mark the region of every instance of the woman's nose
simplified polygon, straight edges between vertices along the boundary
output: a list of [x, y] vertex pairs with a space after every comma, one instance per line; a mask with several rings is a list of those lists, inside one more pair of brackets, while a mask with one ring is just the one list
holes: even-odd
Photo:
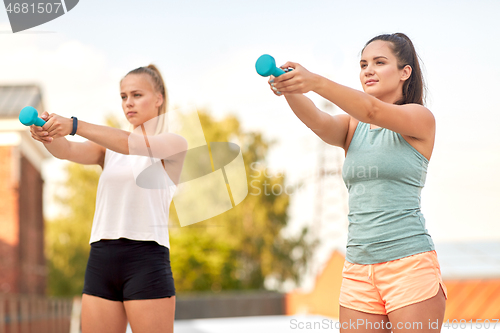
[[373, 74], [374, 70], [373, 72], [373, 67], [369, 65], [367, 65], [364, 70], [364, 74], [368, 76]]

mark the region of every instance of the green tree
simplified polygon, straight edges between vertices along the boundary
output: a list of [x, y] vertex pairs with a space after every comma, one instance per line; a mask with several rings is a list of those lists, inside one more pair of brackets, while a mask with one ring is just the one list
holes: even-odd
[[56, 201], [64, 210], [64, 214], [46, 223], [46, 254], [49, 273], [48, 280], [48, 294], [52, 296], [70, 296], [79, 295], [83, 288], [84, 276], [90, 249], [89, 240], [95, 205], [97, 185], [101, 170], [99, 166], [88, 166], [72, 163], [68, 163], [65, 168], [67, 178], [64, 183], [59, 185]]
[[[281, 234], [288, 223], [289, 196], [285, 193], [273, 194], [272, 185], [284, 187], [285, 175], [266, 177], [265, 158], [273, 142], [268, 141], [258, 132], [243, 132], [237, 117], [229, 116], [217, 122], [207, 111], [202, 110], [198, 112], [207, 142], [231, 142], [236, 139], [240, 142], [247, 174], [247, 179], [252, 185], [248, 196], [236, 207], [225, 213], [194, 225], [180, 228], [173, 203], [170, 211], [171, 261], [177, 291], [187, 291], [263, 289], [266, 277], [272, 277], [279, 283], [289, 280], [298, 282], [316, 243], [308, 239], [308, 230], [304, 229], [294, 237], [285, 237]], [[102, 170], [97, 166], [87, 166], [71, 163], [66, 166], [67, 179], [60, 187], [56, 199], [65, 212], [57, 218], [46, 223], [46, 250], [49, 272], [49, 294], [55, 296], [68, 296], [79, 295], [82, 291], [85, 271], [90, 248], [88, 244], [94, 212], [98, 179]], [[122, 127], [116, 118], [108, 117], [107, 122], [108, 126]]]
[[[240, 123], [235, 116], [229, 116], [217, 122], [207, 111], [198, 111], [207, 142], [230, 142], [235, 139], [240, 143], [246, 170], [248, 183], [251, 184], [248, 196], [234, 208], [222, 214], [190, 226], [179, 228], [174, 204], [170, 214], [171, 254], [171, 260], [177, 290], [184, 291], [247, 289], [263, 289], [266, 277], [273, 277], [278, 285], [288, 280], [299, 282], [316, 243], [309, 239], [308, 231], [305, 227], [297, 236], [285, 238], [282, 233], [290, 220], [287, 212], [290, 198], [284, 191], [285, 175], [271, 176], [265, 166], [265, 159], [272, 142], [268, 141], [258, 132], [245, 132], [241, 129]], [[282, 190], [271, 191], [273, 187]]]

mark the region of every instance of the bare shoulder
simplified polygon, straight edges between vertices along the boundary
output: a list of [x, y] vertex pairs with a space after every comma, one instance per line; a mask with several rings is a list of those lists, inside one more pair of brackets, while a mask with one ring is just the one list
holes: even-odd
[[401, 108], [405, 110], [407, 112], [415, 114], [416, 118], [421, 122], [430, 127], [435, 127], [435, 119], [434, 115], [431, 111], [431, 110], [424, 106], [419, 104], [408, 104], [404, 105], [401, 105]]
[[403, 133], [399, 133], [406, 141], [429, 161], [432, 155], [435, 139], [435, 133], [436, 123], [434, 115], [427, 107], [417, 104], [408, 104], [403, 106], [403, 107], [414, 114], [416, 118], [415, 131], [419, 135], [410, 135]]
[[412, 104], [398, 105], [386, 103], [376, 99], [374, 101], [374, 111], [370, 114], [367, 122], [390, 130], [403, 135], [424, 141], [432, 141], [435, 133], [435, 120], [434, 116], [430, 110], [424, 106], [417, 104]]
[[434, 147], [436, 124], [435, 117], [431, 111], [425, 106], [417, 104], [394, 105], [380, 102], [381, 108], [370, 120], [371, 124], [388, 129], [401, 135], [403, 139], [429, 161]]
[[164, 151], [168, 151], [165, 160], [177, 161], [183, 161], [185, 156], [188, 149], [188, 141], [182, 136], [177, 134], [171, 133], [161, 133], [155, 138], [155, 142], [151, 144], [152, 147], [156, 147], [160, 149], [164, 149]]

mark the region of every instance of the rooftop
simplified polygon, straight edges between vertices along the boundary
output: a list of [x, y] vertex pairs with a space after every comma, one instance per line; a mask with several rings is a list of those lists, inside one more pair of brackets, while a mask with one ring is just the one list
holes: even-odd
[[32, 84], [33, 85], [0, 85], [0, 118], [17, 118], [21, 109], [27, 106], [32, 106], [39, 109], [42, 99], [40, 88], [36, 85]]
[[484, 242], [466, 242], [436, 243], [435, 246], [441, 268], [442, 275], [444, 279], [479, 279], [500, 278], [500, 241], [488, 241]]

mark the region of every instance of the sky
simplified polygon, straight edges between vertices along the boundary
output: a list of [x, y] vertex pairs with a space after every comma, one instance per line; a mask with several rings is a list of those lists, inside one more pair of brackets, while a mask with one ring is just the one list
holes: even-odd
[[[194, 106], [207, 109], [218, 119], [235, 113], [246, 131], [260, 130], [268, 140], [276, 140], [266, 163], [275, 173], [284, 172], [290, 184], [305, 183], [292, 197], [290, 233], [312, 223], [316, 216], [318, 187], [314, 177], [320, 149], [326, 149], [326, 166], [342, 165], [343, 149], [322, 146], [321, 140], [296, 118], [283, 97], [277, 97], [269, 89], [266, 80], [255, 73], [255, 60], [263, 53], [272, 54], [279, 65], [289, 61], [297, 62], [313, 72], [350, 87], [361, 90], [359, 79], [360, 50], [370, 38], [381, 33], [403, 32], [411, 38], [422, 61], [429, 94], [426, 105], [436, 117], [436, 141], [422, 195], [422, 209], [429, 231], [435, 242], [480, 241], [500, 241], [500, 219], [497, 209], [500, 199], [500, 139], [498, 132], [500, 109], [498, 101], [500, 69], [495, 60], [500, 51], [499, 1], [476, 1], [244, 1], [109, 1], [81, 0], [74, 9], [53, 21], [12, 35], [6, 11], [0, 8], [0, 84], [36, 83], [41, 85], [46, 110], [68, 117], [75, 116], [85, 121], [103, 124], [105, 115], [111, 113], [123, 118], [119, 96], [119, 80], [131, 69], [153, 63], [159, 67], [166, 82], [171, 106], [183, 108]], [[345, 247], [346, 191], [342, 182], [329, 180], [334, 184], [323, 191], [335, 192], [340, 201], [330, 204], [324, 200], [324, 211], [336, 210], [323, 216], [321, 226], [327, 230], [317, 267], [328, 255], [330, 249]], [[45, 162], [43, 169], [47, 193], [46, 214], [57, 214], [50, 198], [55, 182], [61, 179], [60, 169], [63, 162], [52, 159]], [[324, 99], [313, 93], [307, 93], [320, 109], [325, 107]], [[345, 222], [331, 222], [328, 216], [336, 216]]]

